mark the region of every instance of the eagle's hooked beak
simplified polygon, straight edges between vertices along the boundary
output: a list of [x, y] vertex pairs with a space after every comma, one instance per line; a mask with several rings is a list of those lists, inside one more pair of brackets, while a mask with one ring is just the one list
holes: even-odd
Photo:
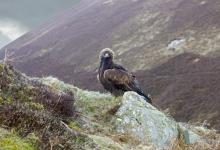
[[110, 57], [110, 54], [109, 53], [105, 53], [104, 56], [106, 58]]

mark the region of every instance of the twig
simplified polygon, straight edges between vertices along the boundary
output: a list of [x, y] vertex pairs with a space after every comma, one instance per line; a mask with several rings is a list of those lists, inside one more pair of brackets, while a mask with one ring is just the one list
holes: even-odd
[[67, 124], [62, 121], [60, 122], [62, 126], [63, 125], [66, 129], [67, 131], [75, 135], [79, 135], [79, 133], [71, 129]]
[[91, 120], [90, 118], [84, 115], [80, 112], [78, 111], [74, 111], [74, 115], [75, 114], [81, 115], [80, 116], [85, 118]]
[[6, 66], [10, 64], [8, 63], [15, 62], [24, 62], [20, 60], [17, 59], [23, 58], [29, 56], [31, 52], [30, 52], [25, 55], [17, 56], [18, 57], [14, 57], [12, 56], [16, 53], [14, 52], [9, 52], [9, 50], [7, 49], [5, 49], [5, 55], [3, 61], [3, 65]]
[[50, 146], [50, 150], [53, 150], [53, 147], [57, 145], [59, 145], [59, 140], [57, 136], [53, 139], [49, 139]]
[[61, 99], [62, 95], [62, 93], [60, 93], [59, 92], [58, 97], [59, 95], [57, 103], [55, 104], [54, 108], [56, 108]]

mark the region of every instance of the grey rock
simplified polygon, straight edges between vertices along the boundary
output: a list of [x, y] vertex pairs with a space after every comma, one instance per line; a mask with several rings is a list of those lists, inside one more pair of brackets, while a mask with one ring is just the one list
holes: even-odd
[[[126, 92], [123, 97], [121, 106], [116, 114], [116, 119], [115, 123], [117, 132], [131, 135], [135, 139], [139, 140], [141, 143], [145, 144], [154, 145], [158, 149], [165, 149], [169, 148], [174, 140], [178, 138], [178, 135], [182, 133], [186, 144], [190, 144], [200, 140], [200, 137], [196, 134], [180, 124], [176, 122], [173, 118], [169, 117], [165, 114], [157, 109], [153, 106], [145, 101], [143, 97], [134, 92]], [[178, 131], [182, 131], [181, 133]]]
[[164, 148], [169, 147], [169, 146], [174, 139], [178, 136], [178, 126], [176, 122], [171, 118], [168, 117], [163, 113], [158, 110], [150, 104], [146, 102], [143, 98], [136, 93], [134, 92], [126, 92], [123, 97], [122, 104], [118, 111], [116, 115], [117, 116], [116, 125], [117, 131], [121, 133], [127, 133], [131, 135], [145, 144], [153, 144], [155, 147], [160, 148]]
[[201, 138], [201, 137], [189, 129], [189, 127], [187, 127], [188, 125], [184, 123], [179, 123], [179, 126], [184, 138], [185, 143], [188, 144], [192, 144], [198, 141], [204, 140]]

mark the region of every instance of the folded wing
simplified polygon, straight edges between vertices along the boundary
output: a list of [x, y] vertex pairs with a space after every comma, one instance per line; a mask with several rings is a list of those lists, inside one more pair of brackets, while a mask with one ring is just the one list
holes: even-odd
[[132, 74], [129, 73], [123, 70], [115, 69], [109, 69], [104, 72], [104, 78], [113, 84], [116, 88], [120, 88], [121, 90], [128, 91], [133, 91], [132, 85], [136, 84], [134, 83], [135, 79]]
[[142, 90], [141, 90], [137, 81], [135, 77], [135, 76], [128, 72], [123, 70], [117, 69], [109, 69], [104, 72], [104, 79], [111, 83], [114, 87], [115, 88], [119, 90], [126, 91], [133, 91], [137, 92], [137, 93], [145, 98], [147, 102], [152, 103], [151, 99], [147, 94], [146, 96]]

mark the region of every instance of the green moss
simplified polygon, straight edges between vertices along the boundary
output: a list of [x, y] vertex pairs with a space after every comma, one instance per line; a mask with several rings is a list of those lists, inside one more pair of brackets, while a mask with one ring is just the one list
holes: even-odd
[[3, 64], [0, 64], [0, 73], [4, 72], [3, 71]]
[[29, 144], [30, 143], [33, 145], [38, 145], [36, 144], [40, 142], [40, 141], [39, 137], [34, 134], [36, 133], [32, 133], [28, 134], [28, 136], [26, 138]]
[[78, 136], [73, 139], [76, 143], [80, 144], [84, 144], [86, 141], [85, 137], [79, 136]]
[[11, 104], [13, 101], [13, 97], [11, 95], [5, 94], [0, 94], [0, 104], [7, 103]]
[[42, 104], [34, 102], [29, 102], [25, 103], [27, 105], [31, 108], [33, 109], [40, 110], [44, 109], [44, 106]]
[[24, 101], [28, 101], [28, 100], [30, 96], [29, 94], [28, 96], [27, 89], [25, 88], [23, 89], [21, 89], [21, 90], [17, 92], [15, 96], [21, 100]]
[[43, 83], [44, 84], [49, 86], [57, 90], [65, 92], [69, 92], [73, 93], [78, 89], [72, 85], [65, 83], [62, 81], [61, 81], [54, 77], [48, 76], [50, 77], [40, 78], [34, 78], [37, 80]]
[[10, 104], [14, 102], [14, 100], [18, 100], [22, 102], [28, 102], [32, 100], [32, 96], [30, 92], [31, 92], [29, 88], [28, 90], [27, 87], [23, 87], [21, 88], [16, 85], [14, 85], [6, 89], [4, 89], [2, 96], [3, 101]]
[[78, 122], [72, 121], [67, 125], [72, 129], [74, 130], [81, 131], [81, 129], [82, 131], [81, 126]]
[[117, 143], [108, 137], [104, 136], [90, 135], [88, 136], [91, 138], [92, 138], [94, 142], [98, 145], [99, 145], [100, 149], [107, 150], [119, 150], [123, 149], [122, 146], [123, 145], [121, 145], [118, 143]]
[[7, 97], [7, 101], [6, 102], [10, 104], [13, 102], [13, 98], [14, 97], [11, 96]]
[[116, 98], [114, 97], [109, 94], [102, 94], [98, 92], [87, 91], [78, 89], [76, 93], [76, 104], [77, 108], [79, 108], [81, 112], [87, 115], [94, 116], [100, 116], [104, 114], [113, 108], [118, 105], [120, 105], [121, 100], [120, 96], [119, 98]]
[[10, 103], [11, 104], [14, 100], [18, 100], [23, 102], [30, 101], [31, 99], [32, 89], [27, 86], [25, 82], [20, 79], [20, 74], [14, 72], [8, 68], [3, 72], [0, 71], [0, 75], [1, 89], [1, 96], [4, 102]]
[[0, 128], [0, 146], [2, 150], [36, 150], [36, 146], [35, 148], [34, 143], [30, 143], [27, 139], [23, 139], [18, 136], [14, 133], [8, 131], [4, 129]]
[[0, 94], [0, 104], [4, 103], [3, 102], [3, 99]]

